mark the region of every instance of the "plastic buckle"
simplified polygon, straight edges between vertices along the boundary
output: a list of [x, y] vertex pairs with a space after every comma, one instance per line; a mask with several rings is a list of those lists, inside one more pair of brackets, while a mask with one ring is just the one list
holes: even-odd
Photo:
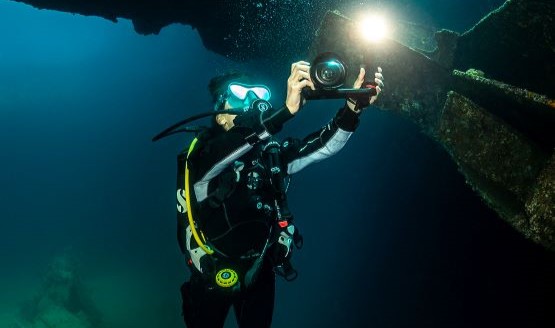
[[245, 138], [245, 139], [250, 145], [254, 145], [259, 142], [262, 141], [254, 131], [253, 133]]

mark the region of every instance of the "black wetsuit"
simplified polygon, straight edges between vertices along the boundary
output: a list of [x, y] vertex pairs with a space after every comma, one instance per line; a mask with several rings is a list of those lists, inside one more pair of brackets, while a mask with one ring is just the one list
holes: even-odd
[[[286, 107], [263, 112], [251, 113], [235, 118], [235, 127], [226, 132], [214, 132], [201, 135], [188, 160], [192, 213], [197, 226], [216, 253], [208, 256], [201, 251], [191, 234], [184, 202], [184, 181], [185, 153], [178, 157], [178, 237], [181, 249], [189, 258], [188, 262], [192, 272], [190, 280], [182, 286], [184, 321], [189, 328], [208, 327], [222, 327], [232, 304], [240, 327], [270, 327], [273, 312], [275, 276], [273, 270], [275, 263], [267, 246], [276, 225], [276, 192], [270, 180], [267, 160], [264, 150], [273, 145], [279, 150], [279, 165], [284, 177], [293, 174], [309, 165], [333, 155], [342, 148], [358, 125], [358, 115], [346, 108], [341, 109], [326, 126], [308, 136], [304, 140], [288, 139], [279, 143], [270, 137], [281, 130], [283, 123], [292, 117]], [[214, 266], [225, 266], [235, 268], [239, 273], [239, 287], [233, 291], [217, 286], [213, 279]], [[243, 278], [254, 272], [253, 279]]]

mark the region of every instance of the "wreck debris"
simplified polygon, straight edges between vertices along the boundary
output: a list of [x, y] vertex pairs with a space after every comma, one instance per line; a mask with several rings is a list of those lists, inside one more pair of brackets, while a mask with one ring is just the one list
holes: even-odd
[[499, 8], [486, 16], [471, 29], [461, 35], [458, 39], [454, 55], [453, 68], [465, 71], [470, 68], [477, 68], [485, 72], [492, 78], [551, 97], [555, 97], [555, 35], [555, 2], [548, 0], [509, 0]]
[[[487, 78], [493, 70], [494, 76], [500, 76], [499, 72], [487, 65], [468, 66], [475, 51], [467, 59], [459, 46], [465, 47], [476, 40], [486, 42], [483, 38], [489, 36], [487, 49], [495, 48], [497, 37], [489, 31], [485, 33], [482, 24], [504, 24], [505, 10], [513, 11], [519, 8], [538, 10], [547, 6], [541, 1], [531, 1], [529, 6], [517, 0], [507, 2], [500, 10], [487, 17], [471, 30], [460, 37], [455, 32], [441, 31], [437, 33], [438, 49], [428, 53], [408, 47], [394, 40], [386, 40], [377, 45], [360, 42], [350, 31], [354, 30], [354, 22], [338, 13], [329, 12], [323, 21], [311, 48], [311, 56], [328, 51], [335, 52], [349, 63], [348, 78], [353, 81], [360, 65], [371, 67], [380, 66], [387, 72], [385, 89], [379, 106], [410, 120], [419, 126], [423, 132], [441, 144], [451, 156], [470, 185], [498, 215], [527, 237], [555, 251], [555, 155], [553, 151], [555, 144], [555, 102], [551, 97], [531, 91], [524, 87], [537, 85], [537, 81], [528, 78], [523, 85], [513, 85]], [[547, 67], [542, 74], [547, 86], [554, 83], [552, 75], [545, 75], [553, 66], [553, 62], [540, 64], [540, 69]], [[510, 40], [510, 59], [522, 52], [515, 40]], [[546, 26], [541, 21], [525, 26]], [[518, 76], [511, 81], [519, 81], [526, 78]], [[359, 49], [353, 49], [352, 44], [359, 44]], [[457, 70], [462, 65], [467, 72]], [[503, 26], [496, 26], [495, 31], [499, 31]], [[527, 54], [534, 51], [526, 48]]]
[[99, 327], [101, 324], [100, 313], [90, 298], [89, 294], [82, 282], [77, 267], [77, 262], [68, 252], [53, 259], [45, 276], [41, 291], [37, 294], [35, 298], [25, 303], [21, 310], [21, 320], [14, 325], [14, 328], [45, 328], [49, 327], [66, 328], [86, 328]]
[[457, 70], [452, 71], [453, 83], [453, 89], [460, 93], [465, 95], [473, 101], [498, 116], [532, 140], [548, 152], [555, 147], [555, 99], [518, 87], [485, 77], [483, 71], [480, 75], [477, 70], [473, 69], [464, 72]]
[[555, 176], [552, 162], [549, 166], [545, 153], [519, 132], [492, 114], [456, 92], [450, 91], [448, 96], [440, 123], [438, 136], [441, 143], [458, 165], [460, 171], [466, 178], [467, 182], [499, 215], [527, 237], [551, 249], [555, 249], [553, 234], [555, 230]]

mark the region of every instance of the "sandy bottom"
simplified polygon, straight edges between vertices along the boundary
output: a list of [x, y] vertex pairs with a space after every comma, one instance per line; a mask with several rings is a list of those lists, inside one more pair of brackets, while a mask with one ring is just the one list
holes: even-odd
[[[147, 275], [138, 274], [134, 271], [112, 270], [108, 270], [83, 279], [84, 284], [92, 299], [102, 315], [103, 327], [115, 327], [119, 328], [136, 327], [183, 327], [180, 311], [180, 302], [178, 288], [165, 290], [159, 287], [161, 285], [159, 281], [155, 281]], [[41, 280], [39, 276], [22, 276], [5, 278], [4, 282], [9, 282], [0, 294], [0, 327], [6, 328], [19, 327], [34, 327], [34, 325], [25, 324], [19, 317], [21, 304], [34, 298], [41, 291]]]

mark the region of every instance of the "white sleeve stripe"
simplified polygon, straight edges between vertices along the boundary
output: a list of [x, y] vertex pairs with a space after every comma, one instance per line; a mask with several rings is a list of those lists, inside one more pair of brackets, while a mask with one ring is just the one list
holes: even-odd
[[303, 157], [297, 159], [288, 164], [287, 174], [294, 174], [298, 172], [304, 168], [309, 164], [318, 162], [331, 156], [335, 154], [340, 150], [341, 150], [351, 136], [353, 132], [345, 131], [339, 128], [330, 139], [319, 149]]
[[313, 139], [307, 142], [307, 144], [300, 149], [299, 152], [301, 152], [305, 149], [311, 144], [319, 139], [319, 136], [318, 136]]
[[219, 162], [214, 165], [210, 170], [208, 170], [204, 177], [194, 184], [194, 189], [197, 201], [198, 202], [202, 201], [208, 197], [208, 185], [211, 179], [212, 179], [222, 172], [225, 168], [235, 160], [243, 155], [251, 149], [252, 149], [252, 145], [247, 143], [242, 146], [234, 151]]

